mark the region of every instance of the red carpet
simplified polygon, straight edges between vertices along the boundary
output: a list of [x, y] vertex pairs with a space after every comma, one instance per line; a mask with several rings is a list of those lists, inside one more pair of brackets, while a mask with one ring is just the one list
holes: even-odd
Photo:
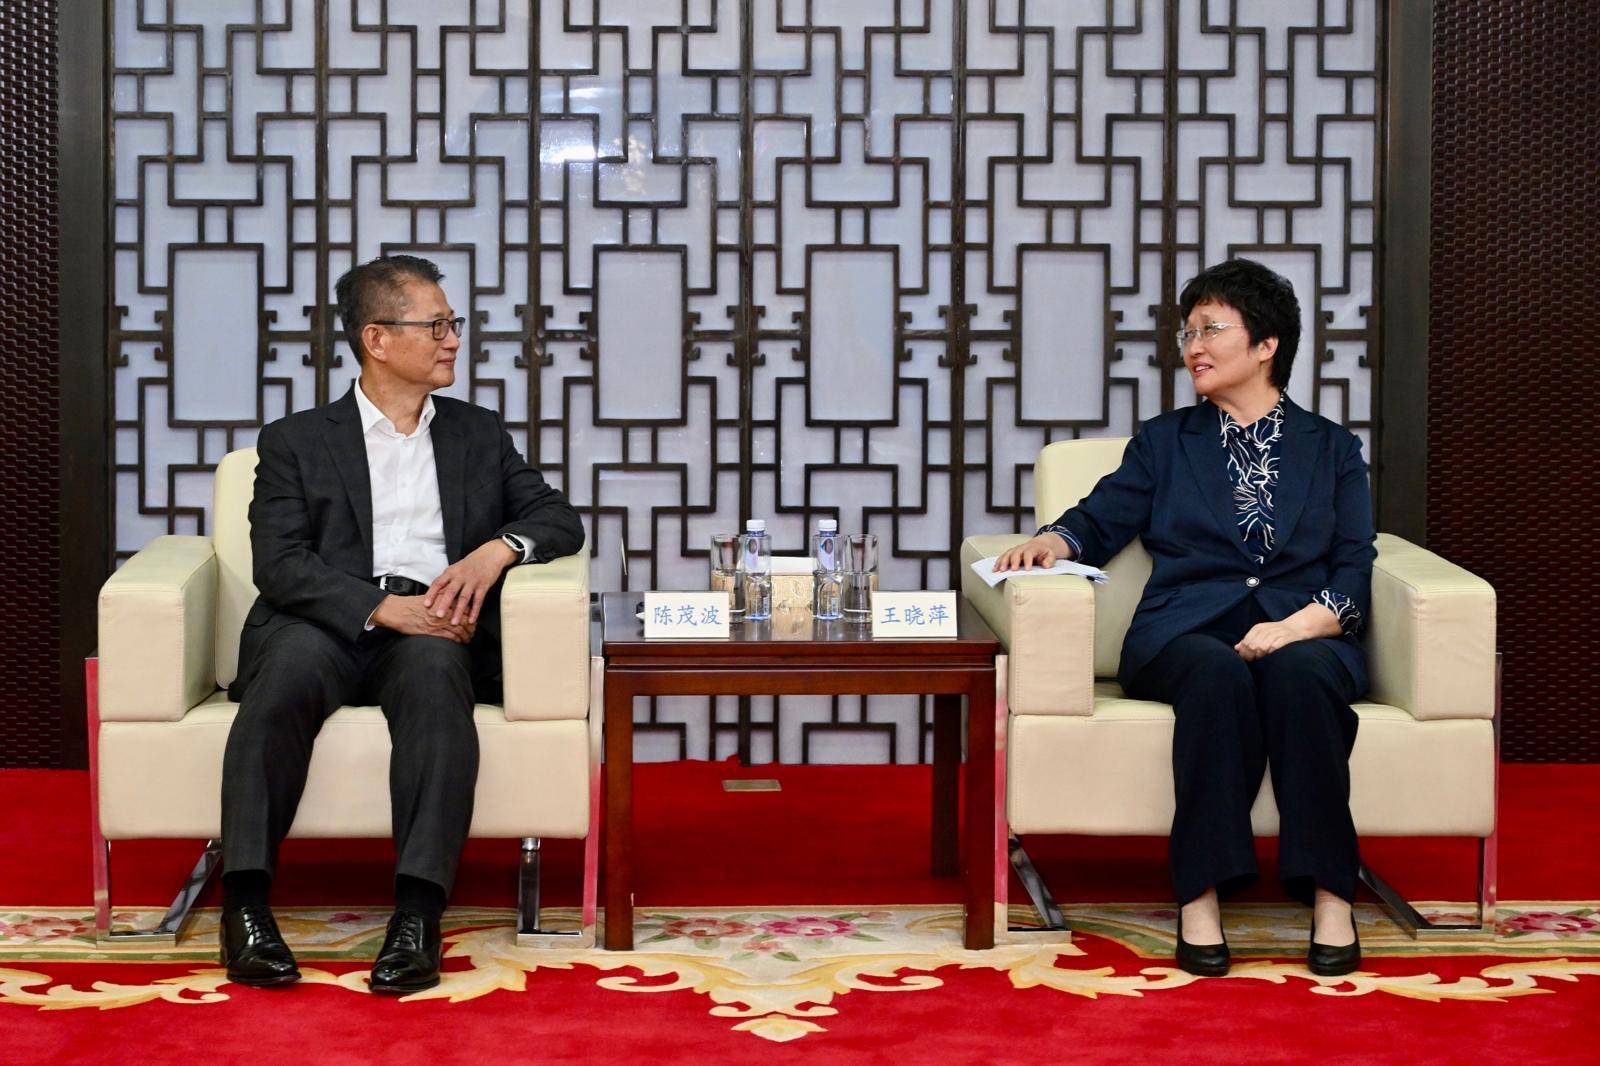
[[[490, 1058], [496, 1061], [791, 1061], [1105, 1062], [1250, 1060], [1254, 1062], [1592, 1062], [1600, 1007], [1600, 956], [1570, 980], [1487, 974], [1508, 957], [1369, 958], [1365, 971], [1407, 977], [1378, 995], [1349, 988], [1314, 989], [1299, 978], [1209, 980], [1133, 995], [1030, 987], [1002, 968], [929, 966], [943, 985], [891, 996], [858, 990], [907, 982], [916, 970], [862, 980], [805, 1038], [778, 1044], [734, 1028], [745, 1015], [717, 1016], [712, 1002], [690, 990], [631, 996], [597, 985], [631, 971], [600, 972], [584, 963], [527, 973], [524, 991], [497, 991], [464, 1002], [395, 1002], [309, 984], [269, 993], [222, 986], [225, 1003], [150, 1002], [114, 1009], [41, 1010], [15, 1003], [0, 1004], [0, 1045], [6, 1062], [218, 1061], [430, 1063]], [[731, 767], [689, 763], [638, 768], [638, 900], [641, 908], [827, 906], [948, 903], [958, 898], [956, 881], [927, 878], [927, 770], [915, 767]], [[1506, 766], [1502, 794], [1502, 899], [1593, 900], [1600, 896], [1600, 848], [1594, 847], [1600, 766]], [[13, 816], [0, 825], [0, 908], [89, 907], [87, 787], [81, 772], [0, 772], [0, 802]], [[1061, 901], [1164, 901], [1164, 840], [1060, 839], [1029, 841], [1030, 851]], [[388, 900], [388, 843], [294, 842], [285, 849], [279, 903], [380, 908]], [[1365, 856], [1413, 898], [1464, 899], [1472, 883], [1473, 848], [1465, 842], [1364, 841]], [[164, 905], [194, 853], [192, 844], [138, 843], [117, 846], [117, 905]], [[27, 961], [0, 957], [0, 975], [30, 970], [87, 991], [97, 982], [145, 986], [194, 973], [201, 963]], [[512, 905], [512, 844], [474, 843], [454, 903], [491, 907]], [[1058, 969], [1132, 978], [1166, 963], [1099, 936], [1079, 935]], [[552, 842], [546, 852], [549, 903], [576, 902], [578, 850]], [[732, 775], [780, 777], [782, 793], [724, 793], [719, 781]], [[1503, 1000], [1433, 1001], [1441, 988], [1475, 988], [1474, 981], [1514, 991]], [[364, 969], [355, 961], [315, 964], [337, 975]], [[1277, 898], [1269, 878], [1255, 895]]]
[[[725, 763], [642, 764], [637, 770], [637, 896], [641, 905], [832, 904], [945, 902], [959, 899], [957, 882], [927, 877], [929, 771], [926, 767], [762, 766], [742, 770]], [[1600, 765], [1507, 764], [1502, 771], [1500, 897], [1507, 899], [1600, 899]], [[84, 772], [0, 770], [0, 810], [30, 812], [30, 817], [0, 820], [0, 905], [86, 904], [91, 895], [87, 782]], [[1167, 900], [1164, 838], [1055, 837], [1028, 841], [1028, 850], [1060, 901]], [[388, 841], [290, 841], [285, 847], [277, 899], [290, 904], [381, 904], [390, 900]], [[1364, 839], [1363, 856], [1413, 899], [1465, 899], [1475, 881], [1475, 847], [1467, 840]], [[117, 904], [164, 906], [198, 850], [193, 842], [127, 842], [116, 846]], [[512, 841], [471, 843], [454, 899], [483, 906], [513, 906]], [[569, 841], [545, 845], [551, 903], [576, 903], [579, 847]], [[783, 792], [726, 793], [720, 781], [733, 776], [781, 778]], [[1247, 898], [1280, 898], [1267, 878]], [[1269, 871], [1273, 841], [1258, 841], [1264, 871]]]
[[[401, 1003], [317, 986], [241, 994], [218, 1006], [156, 1004], [105, 1012], [82, 1010], [47, 1013], [14, 1007], [0, 1009], [9, 1062], [166, 1062], [339, 1063], [546, 1062], [642, 1061], [656, 1063], [753, 1062], [1017, 1063], [1246, 1062], [1533, 1064], [1592, 1062], [1600, 980], [1592, 977], [1558, 993], [1502, 1003], [1420, 1003], [1393, 996], [1323, 997], [1231, 980], [1203, 981], [1181, 990], [1137, 998], [1077, 999], [1043, 988], [1015, 990], [1001, 973], [944, 969], [944, 987], [907, 995], [859, 996], [827, 1024], [827, 1033], [784, 1045], [761, 1041], [707, 1017], [704, 1004], [683, 993], [619, 997], [596, 990], [592, 973], [541, 971], [527, 994], [490, 996], [467, 1004]], [[1453, 967], [1448, 960], [1433, 968], [1443, 978], [1478, 972], [1476, 966]]]

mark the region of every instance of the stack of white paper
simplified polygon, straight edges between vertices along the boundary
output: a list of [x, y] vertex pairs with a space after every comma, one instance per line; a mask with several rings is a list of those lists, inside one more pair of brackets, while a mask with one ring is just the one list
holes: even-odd
[[999, 572], [994, 572], [994, 565], [999, 556], [992, 556], [975, 561], [971, 565], [972, 570], [991, 587], [995, 587], [1009, 577], [1015, 575], [1051, 575], [1062, 574], [1086, 577], [1098, 583], [1105, 583], [1109, 576], [1102, 570], [1073, 561], [1061, 560], [1048, 568], [1036, 566], [1030, 570], [1014, 570]]

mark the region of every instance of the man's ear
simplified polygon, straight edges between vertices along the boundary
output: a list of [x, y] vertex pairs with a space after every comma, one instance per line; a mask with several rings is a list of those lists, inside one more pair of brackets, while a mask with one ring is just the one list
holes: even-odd
[[375, 324], [369, 323], [362, 328], [361, 339], [367, 359], [374, 359], [379, 362], [387, 362], [386, 343], [390, 335], [381, 327]]
[[1278, 346], [1278, 337], [1269, 337], [1262, 340], [1256, 347], [1259, 362], [1265, 363], [1274, 357]]

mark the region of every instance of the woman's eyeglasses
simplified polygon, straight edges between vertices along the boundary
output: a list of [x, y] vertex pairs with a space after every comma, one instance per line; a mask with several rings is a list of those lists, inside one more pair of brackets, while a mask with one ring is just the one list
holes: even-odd
[[1203, 336], [1207, 341], [1214, 340], [1221, 332], [1239, 324], [1220, 322], [1213, 322], [1196, 329], [1179, 329], [1175, 335], [1180, 352], [1186, 350], [1189, 344]]

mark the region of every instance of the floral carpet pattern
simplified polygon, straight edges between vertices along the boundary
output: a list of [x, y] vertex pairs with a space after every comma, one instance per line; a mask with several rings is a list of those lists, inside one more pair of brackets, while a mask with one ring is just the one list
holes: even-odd
[[[949, 966], [1002, 972], [1016, 989], [1042, 987], [1075, 997], [1138, 996], [1184, 987], [1200, 980], [1171, 965], [1175, 912], [1146, 904], [1067, 907], [1072, 935], [1016, 928], [991, 951], [967, 951], [961, 945], [961, 911], [945, 905], [867, 910], [707, 909], [639, 912], [632, 953], [518, 947], [512, 935], [513, 914], [502, 909], [452, 909], [447, 916], [446, 972], [439, 987], [405, 998], [461, 1002], [496, 993], [523, 992], [540, 969], [586, 968], [598, 972], [597, 986], [621, 993], [704, 995], [711, 1019], [770, 1041], [791, 1041], [823, 1030], [850, 993], [914, 992], [942, 985], [938, 970]], [[1500, 905], [1496, 935], [1413, 942], [1374, 906], [1357, 908], [1365, 957], [1364, 969], [1342, 978], [1314, 977], [1298, 959], [1307, 938], [1306, 910], [1281, 903], [1227, 907], [1225, 919], [1236, 962], [1228, 978], [1326, 996], [1394, 995], [1421, 1001], [1497, 1001], [1552, 992], [1583, 978], [1600, 978], [1600, 904], [1531, 902]], [[200, 911], [178, 949], [158, 950], [146, 945], [97, 946], [89, 914], [39, 910], [0, 910], [0, 1004], [49, 1010], [128, 1007], [155, 1001], [198, 1005], [226, 1001], [231, 991], [217, 959], [217, 911]], [[366, 993], [367, 965], [381, 943], [388, 912], [282, 909], [279, 924], [300, 959], [304, 981]], [[144, 982], [96, 980], [80, 988], [62, 963], [132, 964], [117, 971], [132, 979], [141, 963], [195, 963], [186, 974]], [[1480, 972], [1444, 978], [1430, 971], [1427, 960], [1443, 956], [1485, 956]], [[1443, 903], [1418, 908], [1435, 919], [1467, 921], [1471, 916]], [[119, 924], [152, 925], [157, 912], [131, 911], [118, 915]], [[573, 911], [545, 911], [546, 925], [573, 924]], [[1033, 910], [1020, 906], [1010, 915], [1014, 928], [1034, 921]], [[49, 964], [52, 975], [28, 968]]]

